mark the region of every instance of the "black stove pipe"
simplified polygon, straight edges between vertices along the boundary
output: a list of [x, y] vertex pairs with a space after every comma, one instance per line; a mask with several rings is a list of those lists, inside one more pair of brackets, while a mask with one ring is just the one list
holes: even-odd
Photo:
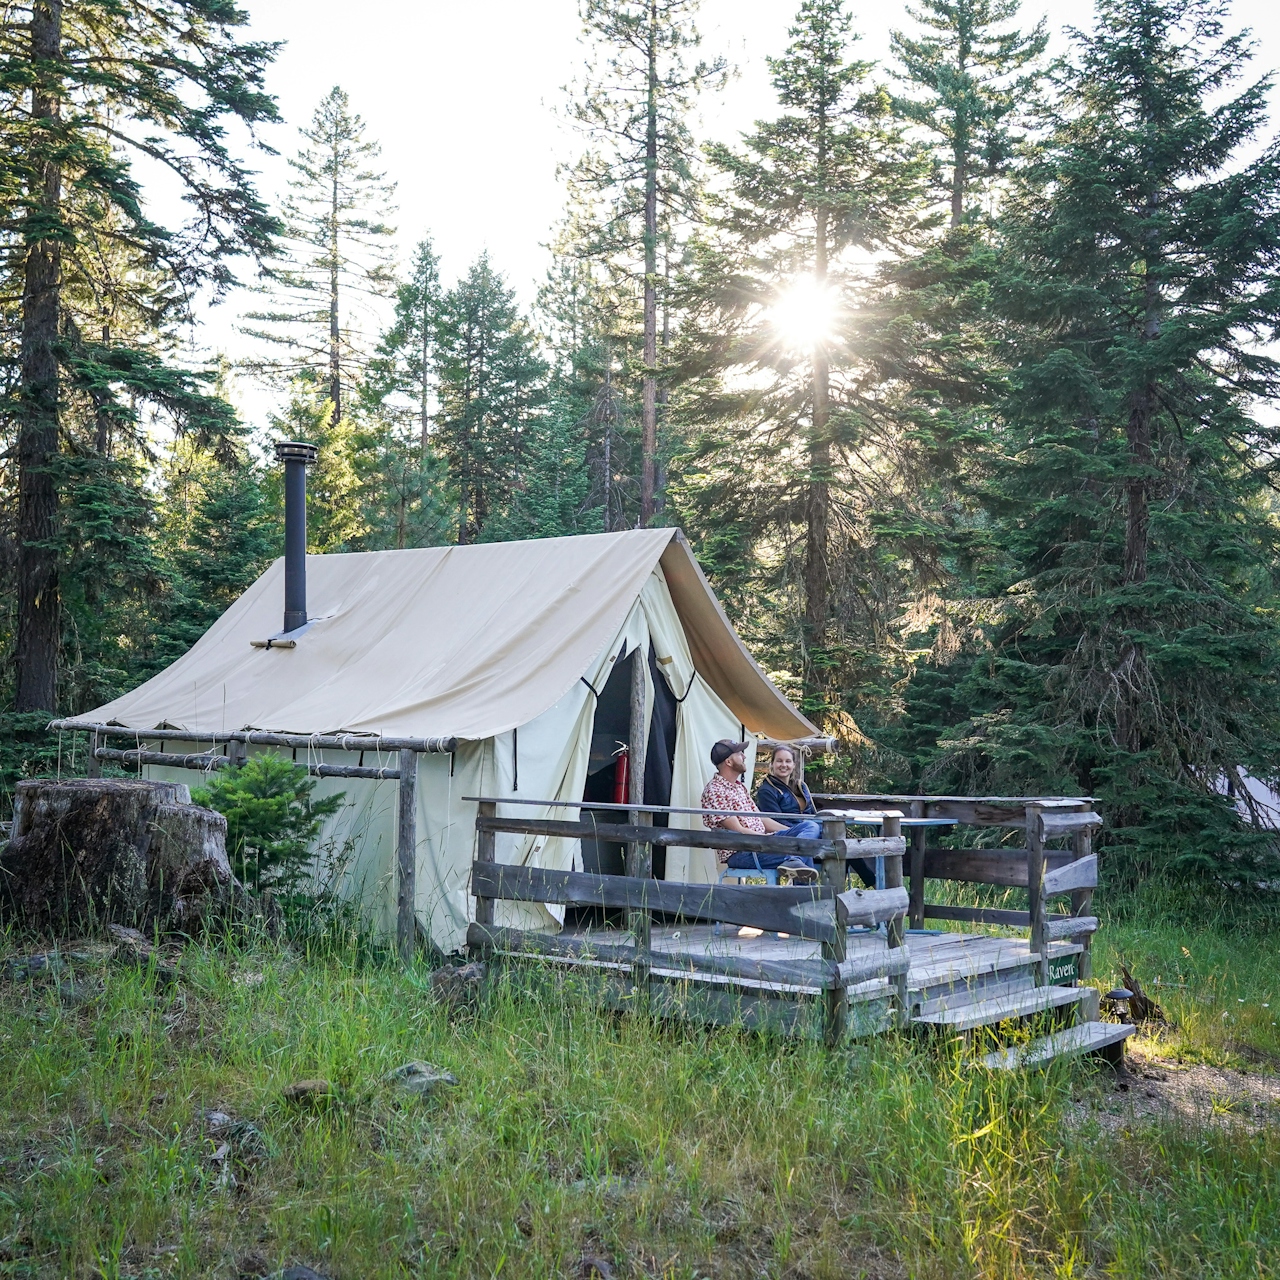
[[287, 633], [303, 626], [307, 621], [306, 590], [306, 467], [315, 463], [318, 455], [317, 446], [303, 442], [283, 441], [275, 445], [276, 458], [285, 466], [285, 594], [283, 632]]

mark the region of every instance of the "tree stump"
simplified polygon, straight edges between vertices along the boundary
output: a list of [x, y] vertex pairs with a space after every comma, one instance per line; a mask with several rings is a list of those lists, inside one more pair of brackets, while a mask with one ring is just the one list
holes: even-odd
[[192, 805], [187, 786], [175, 783], [101, 778], [62, 781], [34, 780], [18, 783], [12, 840], [0, 856], [0, 904], [22, 924], [48, 934], [61, 935], [118, 924], [151, 932], [192, 932], [215, 921], [244, 920], [260, 912], [233, 874], [225, 850], [226, 822], [222, 814]]

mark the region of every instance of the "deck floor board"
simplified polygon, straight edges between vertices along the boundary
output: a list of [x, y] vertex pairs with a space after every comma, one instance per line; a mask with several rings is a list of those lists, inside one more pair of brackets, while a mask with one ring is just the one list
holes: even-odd
[[[990, 977], [1005, 971], [1018, 971], [1032, 964], [1034, 957], [1026, 938], [948, 932], [939, 934], [907, 934], [911, 961], [907, 984], [910, 991], [918, 992]], [[817, 942], [770, 933], [743, 936], [735, 926], [726, 926], [718, 934], [714, 925], [654, 926], [651, 940], [655, 973], [679, 974], [675, 957], [682, 952], [756, 960], [792, 961], [819, 959], [822, 950]], [[882, 953], [887, 949], [883, 933], [857, 931], [848, 935], [846, 951], [848, 958]], [[631, 934], [615, 929], [575, 929], [564, 935], [602, 943], [632, 943]], [[872, 980], [849, 990], [851, 999], [879, 997], [887, 984], [882, 980]], [[1077, 945], [1059, 944], [1050, 948], [1050, 955], [1064, 955], [1081, 949]], [[775, 990], [775, 983], [747, 983], [765, 990]], [[672, 966], [664, 966], [659, 956], [672, 956]], [[712, 981], [712, 975], [698, 975], [698, 981]]]

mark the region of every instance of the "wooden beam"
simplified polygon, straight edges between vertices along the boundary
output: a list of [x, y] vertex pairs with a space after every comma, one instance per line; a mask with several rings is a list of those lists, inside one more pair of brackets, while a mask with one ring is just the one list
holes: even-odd
[[[486, 865], [495, 864], [496, 835], [493, 828], [482, 824], [495, 816], [496, 806], [492, 801], [481, 801], [478, 805], [476, 855], [478, 863]], [[478, 924], [490, 925], [494, 924], [494, 894], [485, 892], [472, 875], [472, 892], [476, 900], [475, 919]]]
[[645, 842], [664, 847], [685, 847], [788, 854], [812, 857], [845, 854], [844, 841], [799, 839], [779, 836], [745, 834], [722, 830], [704, 830], [580, 822], [551, 819], [528, 819], [520, 817], [482, 817], [477, 817], [477, 829], [577, 838], [593, 838], [620, 843]]
[[[843, 986], [833, 986], [826, 993], [824, 1013], [824, 1037], [828, 1045], [836, 1045], [844, 1038], [848, 1004]], [[847, 869], [844, 857], [824, 859], [820, 865], [820, 873], [824, 886], [836, 900], [845, 887], [847, 879]], [[837, 908], [834, 913], [838, 926], [831, 936], [822, 942], [822, 957], [836, 967], [846, 959], [846, 929], [839, 921]], [[824, 819], [822, 826], [824, 838], [833, 844], [845, 843], [845, 824], [842, 818]]]
[[836, 899], [836, 919], [843, 925], [875, 926], [900, 916], [909, 909], [909, 896], [905, 888], [898, 887], [881, 890], [867, 889], [852, 889], [838, 895]]
[[[845, 859], [903, 856], [908, 845], [904, 836], [881, 835], [876, 837], [852, 838], [843, 838], [844, 854]], [[832, 830], [836, 829], [836, 823], [831, 823]], [[843, 818], [839, 823], [843, 827]]]
[[689, 951], [668, 951], [654, 952], [631, 945], [599, 941], [591, 938], [563, 937], [537, 932], [471, 924], [467, 933], [468, 946], [477, 949], [487, 948], [508, 953], [595, 961], [631, 968], [641, 961], [652, 967], [808, 988], [823, 989], [842, 982], [837, 966], [823, 959], [775, 961]]
[[156, 752], [137, 750], [123, 750], [100, 747], [95, 750], [95, 757], [100, 761], [110, 761], [122, 764], [139, 766], [147, 764], [207, 772], [227, 767], [230, 762], [227, 756], [220, 754], [187, 754]]
[[416, 790], [418, 757], [416, 751], [402, 750], [399, 754], [397, 862], [397, 948], [402, 963], [410, 964], [416, 951]]
[[[645, 721], [646, 685], [645, 675], [647, 655], [643, 645], [637, 645], [631, 654], [628, 759], [629, 802], [634, 806], [629, 813], [630, 826], [640, 827], [649, 826], [649, 816], [639, 808], [643, 801], [646, 746]], [[642, 909], [628, 913], [628, 927], [636, 941], [637, 958], [633, 967], [633, 979], [638, 990], [647, 992], [649, 972], [646, 959], [651, 939], [651, 914]], [[636, 840], [627, 844], [625, 871], [629, 877], [648, 879], [652, 877], [652, 844], [644, 840]]]
[[1046, 898], [1044, 890], [1045, 863], [1043, 825], [1044, 813], [1039, 806], [1028, 805], [1026, 812], [1026, 835], [1028, 851], [1027, 867], [1028, 887], [1028, 907], [1031, 951], [1039, 956], [1036, 969], [1037, 985], [1048, 986], [1048, 965], [1046, 927]]
[[[1051, 915], [1046, 918], [1046, 940], [1052, 941], [1068, 938], [1074, 940], [1078, 938], [1086, 940], [1099, 928], [1099, 919], [1093, 916], [1074, 916]], [[1081, 978], [1088, 976], [1081, 972]]]
[[779, 740], [766, 737], [757, 738], [757, 746], [772, 749], [780, 746], [791, 747], [803, 755], [813, 754], [834, 753], [839, 749], [838, 739], [831, 737], [810, 737], [789, 740]]
[[1098, 881], [1098, 862], [1095, 854], [1072, 861], [1054, 870], [1046, 871], [1044, 878], [1044, 892], [1045, 896], [1069, 892], [1074, 890], [1096, 888]]
[[[923, 827], [912, 828], [911, 839], [909, 914], [910, 927], [917, 929], [923, 928], [923, 906], [924, 902], [925, 860], [927, 841], [927, 829]], [[925, 803], [920, 800], [914, 800], [910, 807], [911, 817], [918, 818], [925, 818]]]
[[[903, 853], [906, 841], [902, 838], [901, 816], [886, 814], [882, 827], [882, 838], [901, 841], [903, 851], [885, 857], [885, 893], [896, 892], [903, 898], [899, 912], [887, 920], [887, 943], [890, 950], [900, 949], [905, 950], [904, 918], [908, 905], [906, 892], [903, 888]], [[904, 1029], [910, 1024], [910, 1012], [907, 974], [905, 970], [894, 977], [896, 1021], [899, 1029]]]
[[1003, 909], [962, 907], [925, 904], [923, 913], [926, 919], [940, 919], [1026, 928], [1030, 926], [1031, 918], [1028, 912]]
[[329, 749], [355, 753], [363, 751], [397, 752], [404, 749], [427, 753], [450, 752], [456, 750], [457, 738], [450, 736], [423, 738], [387, 737], [374, 734], [286, 734], [255, 730], [217, 731], [174, 729], [144, 729], [66, 719], [52, 722], [50, 728], [96, 732], [102, 738], [114, 737], [140, 741], [180, 741], [220, 743], [235, 741], [256, 745], [271, 745], [302, 749]]
[[749, 886], [703, 885], [480, 862], [472, 867], [472, 894], [480, 897], [659, 912], [678, 918], [719, 921], [826, 942], [837, 936], [833, 893], [825, 886]]
[[[982, 883], [1013, 887], [1026, 887], [1028, 850], [1023, 848], [967, 849], [926, 848], [923, 852], [924, 877], [968, 883]], [[1053, 868], [1064, 866], [1074, 857], [1068, 850], [1044, 850], [1046, 867]]]
[[[121, 750], [99, 747], [96, 751], [97, 760], [110, 760], [126, 764], [141, 765], [146, 764], [193, 770], [203, 772], [230, 767], [239, 762], [239, 757], [217, 754], [184, 754], [135, 750]], [[376, 780], [396, 780], [400, 777], [399, 768], [371, 768], [299, 762], [300, 767], [305, 767], [311, 776]]]
[[[1071, 905], [1071, 915], [1079, 917], [1089, 917], [1095, 890], [1091, 887], [1072, 890]], [[1084, 982], [1092, 977], [1091, 944], [1092, 939], [1091, 934], [1085, 934], [1080, 940], [1084, 948], [1079, 958], [1078, 967], [1079, 981]], [[1074, 856], [1078, 860], [1083, 860], [1091, 856], [1097, 857], [1092, 854], [1092, 831], [1085, 830], [1074, 834], [1072, 839]]]
[[1093, 811], [1077, 812], [1058, 812], [1040, 812], [1040, 825], [1042, 840], [1048, 840], [1086, 830], [1090, 830], [1102, 826], [1102, 817]]

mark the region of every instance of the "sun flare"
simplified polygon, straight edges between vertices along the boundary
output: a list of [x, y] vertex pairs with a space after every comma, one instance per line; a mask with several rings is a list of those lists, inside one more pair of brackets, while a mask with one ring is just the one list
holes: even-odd
[[835, 336], [839, 309], [838, 297], [834, 289], [807, 276], [798, 278], [779, 294], [770, 309], [770, 320], [782, 342], [789, 347], [799, 350], [810, 350], [816, 345], [830, 341]]

